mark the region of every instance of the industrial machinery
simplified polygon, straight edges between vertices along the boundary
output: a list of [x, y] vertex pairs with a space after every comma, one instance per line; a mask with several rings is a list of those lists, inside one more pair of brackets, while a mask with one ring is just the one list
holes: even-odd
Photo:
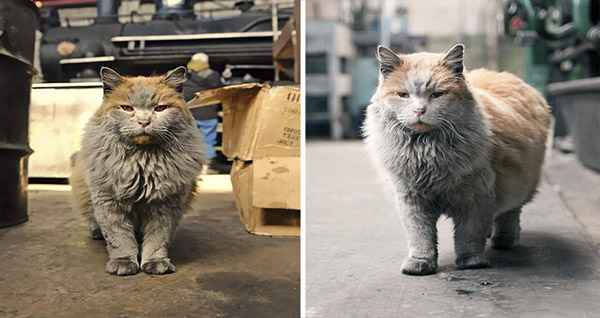
[[596, 137], [600, 128], [600, 0], [510, 0], [505, 2], [504, 12], [505, 32], [519, 43], [526, 46], [526, 80], [546, 95], [555, 115], [555, 135], [558, 148], [565, 151], [575, 151], [577, 156], [584, 165], [600, 170], [600, 138]]
[[504, 12], [505, 34], [514, 37], [519, 44], [527, 46], [527, 63], [526, 80], [544, 93], [547, 83], [554, 82], [600, 76], [600, 0], [511, 0], [505, 2]]
[[[119, 15], [120, 0], [39, 0], [43, 18], [43, 36], [40, 51], [41, 66], [45, 82], [87, 81], [98, 78], [98, 68], [102, 65], [115, 67], [126, 74], [142, 74], [161, 73], [175, 66], [185, 64], [191, 55], [202, 51], [211, 57], [211, 67], [221, 73], [229, 64], [231, 69], [241, 70], [254, 78], [269, 80], [273, 79], [273, 61], [272, 52], [274, 33], [278, 32], [292, 14], [292, 8], [262, 7], [254, 6], [254, 1], [236, 1], [234, 7], [225, 9], [237, 10], [238, 14], [222, 17], [211, 17], [202, 12], [194, 10], [194, 3], [207, 0], [155, 0], [155, 12], [143, 14], [134, 10], [125, 15]], [[97, 15], [90, 17], [60, 18], [59, 9], [83, 6], [97, 6]], [[87, 21], [92, 21], [86, 25], [80, 25]]]
[[0, 99], [2, 103], [0, 110], [0, 228], [17, 224], [27, 221], [27, 208], [28, 204], [27, 185], [27, 158], [33, 152], [28, 143], [29, 123], [29, 107], [31, 83], [31, 78], [33, 74], [33, 62], [35, 38], [35, 31], [38, 26], [39, 16], [36, 8], [30, 1], [14, 0], [2, 0], [0, 4], [0, 71], [0, 87]]

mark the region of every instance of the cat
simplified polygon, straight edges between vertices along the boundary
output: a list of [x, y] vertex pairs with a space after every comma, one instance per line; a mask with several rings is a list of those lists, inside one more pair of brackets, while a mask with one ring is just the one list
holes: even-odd
[[175, 272], [176, 268], [168, 257], [168, 248], [174, 236], [176, 228], [184, 212], [189, 208], [195, 191], [196, 179], [202, 168], [205, 150], [201, 134], [181, 95], [182, 84], [186, 79], [186, 70], [183, 66], [172, 70], [163, 76], [143, 77], [123, 77], [110, 68], [104, 67], [100, 70], [103, 87], [103, 102], [85, 126], [80, 150], [75, 156], [70, 180], [77, 208], [87, 217], [92, 238], [105, 240], [109, 258], [105, 268], [108, 273], [115, 275], [132, 275], [142, 271], [149, 274], [162, 274]]
[[427, 275], [437, 272], [437, 232], [436, 223], [441, 214], [453, 219], [456, 263], [458, 269], [480, 268], [490, 266], [484, 255], [486, 240], [489, 236], [494, 249], [510, 249], [518, 242], [520, 233], [520, 215], [522, 206], [533, 198], [539, 182], [551, 116], [549, 107], [544, 98], [533, 88], [514, 75], [482, 69], [466, 72], [464, 68], [464, 45], [457, 44], [444, 54], [422, 53], [399, 55], [384, 47], [378, 47], [379, 83], [368, 107], [363, 129], [366, 144], [375, 164], [392, 185], [407, 237], [409, 252], [402, 265], [402, 273], [412, 275]]

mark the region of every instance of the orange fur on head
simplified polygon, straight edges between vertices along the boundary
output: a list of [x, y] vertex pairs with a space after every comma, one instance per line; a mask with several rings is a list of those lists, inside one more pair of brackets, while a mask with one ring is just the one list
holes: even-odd
[[123, 83], [115, 87], [110, 94], [105, 95], [103, 102], [97, 113], [99, 115], [104, 115], [113, 109], [129, 103], [129, 99], [132, 89], [137, 86], [147, 86], [155, 88], [155, 95], [159, 98], [158, 103], [167, 105], [179, 108], [188, 118], [192, 119], [193, 117], [181, 95], [162, 81], [164, 77], [160, 76], [144, 77], [140, 76], [134, 77], [123, 76]]

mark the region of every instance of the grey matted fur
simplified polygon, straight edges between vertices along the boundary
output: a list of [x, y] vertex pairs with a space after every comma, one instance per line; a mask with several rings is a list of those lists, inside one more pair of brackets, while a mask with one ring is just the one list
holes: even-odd
[[150, 77], [123, 77], [114, 71], [106, 68], [102, 69], [105, 94], [103, 104], [86, 125], [80, 152], [76, 156], [71, 180], [77, 208], [88, 218], [91, 235], [96, 239], [105, 239], [109, 257], [106, 267], [108, 273], [118, 275], [129, 275], [137, 273], [140, 269], [149, 274], [162, 274], [176, 271], [175, 267], [168, 257], [168, 247], [173, 238], [178, 223], [192, 200], [197, 177], [201, 171], [205, 150], [201, 134], [177, 89], [185, 80], [186, 69], [181, 67], [162, 76]]

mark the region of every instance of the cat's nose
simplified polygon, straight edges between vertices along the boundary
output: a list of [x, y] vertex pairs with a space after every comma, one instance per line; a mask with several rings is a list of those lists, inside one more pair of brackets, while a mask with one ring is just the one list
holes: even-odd
[[143, 127], [145, 127], [149, 125], [150, 123], [150, 121], [148, 120], [138, 120], [138, 124]]
[[422, 107], [420, 107], [415, 109], [414, 108], [414, 112], [417, 116], [421, 116], [425, 114], [426, 112], [426, 108]]

